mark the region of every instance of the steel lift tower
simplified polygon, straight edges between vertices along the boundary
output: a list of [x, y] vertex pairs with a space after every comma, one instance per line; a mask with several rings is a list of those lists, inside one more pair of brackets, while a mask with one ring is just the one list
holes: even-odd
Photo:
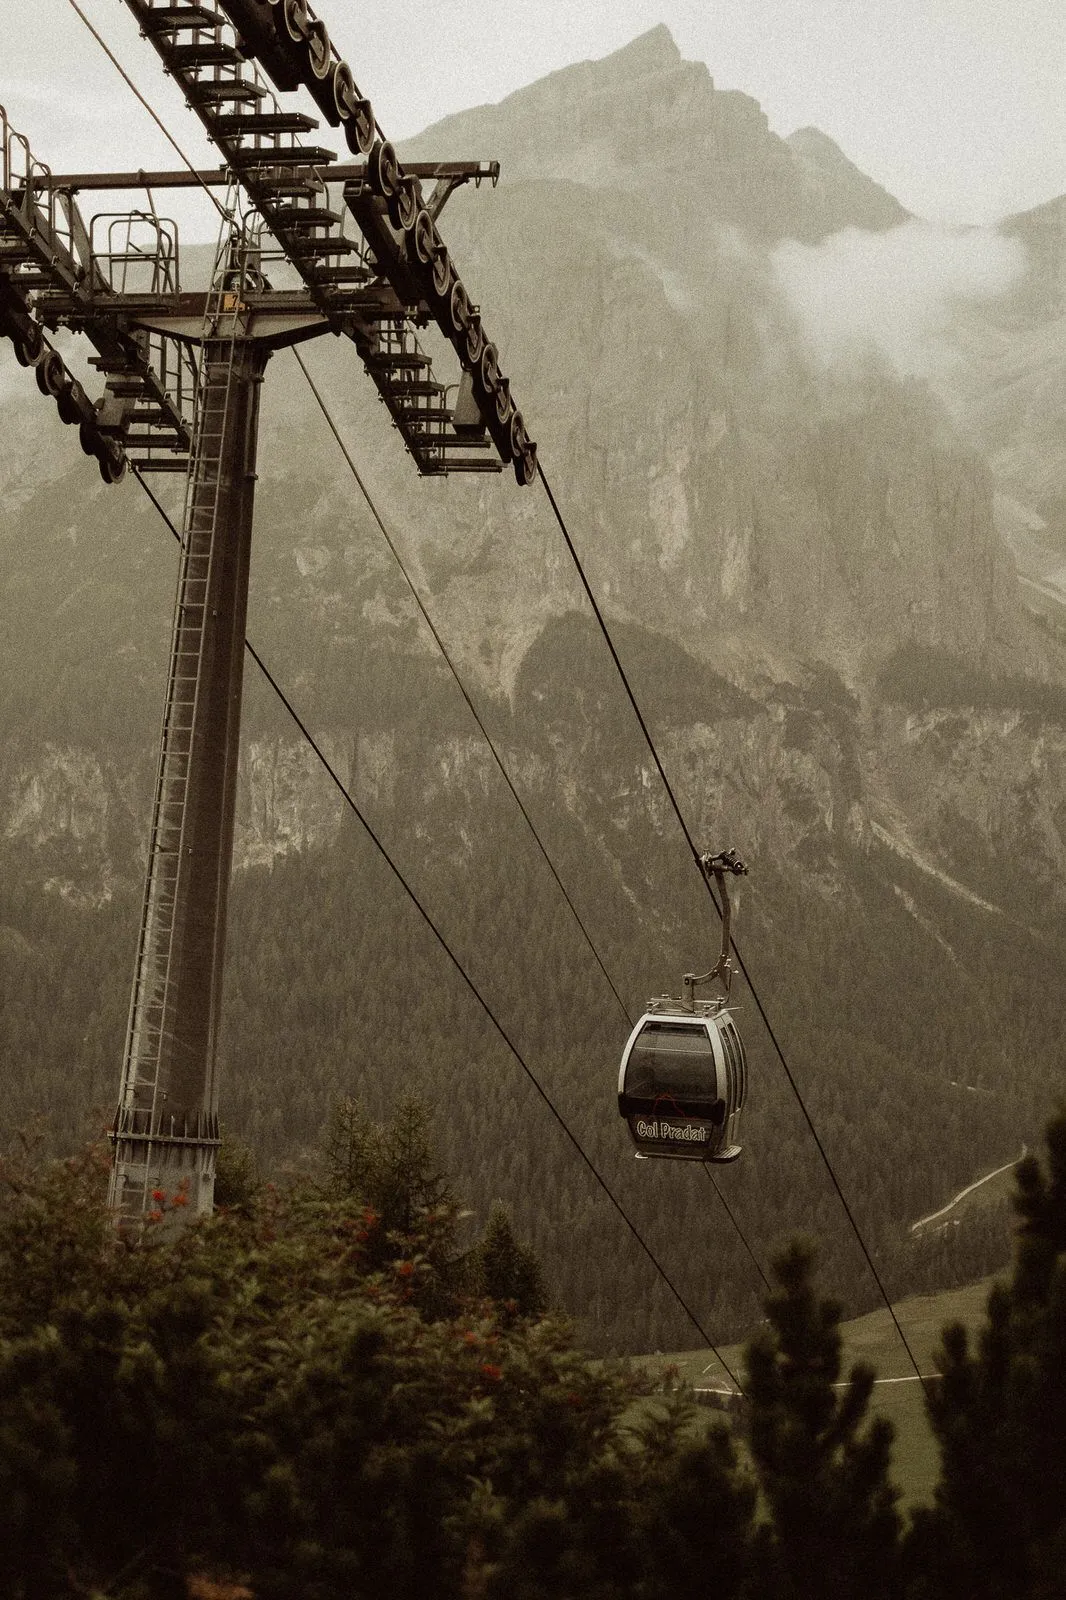
[[[322, 22], [303, 0], [225, 0], [204, 4], [124, 0], [221, 155], [220, 167], [204, 172], [52, 174], [0, 114], [0, 331], [98, 463], [105, 482], [117, 482], [127, 470], [186, 474], [182, 542], [143, 909], [113, 1144], [112, 1205], [130, 1218], [152, 1207], [152, 1192], [186, 1190], [191, 1215], [211, 1210], [218, 1134], [217, 1043], [233, 829], [260, 387], [271, 352], [329, 332], [350, 338], [421, 475], [499, 470], [511, 463], [520, 485], [536, 476], [536, 454], [491, 340], [438, 231], [441, 208], [457, 184], [499, 177], [492, 161], [402, 167]], [[181, 291], [177, 230], [156, 211], [156, 191], [196, 183], [219, 193], [224, 222], [209, 290]], [[105, 389], [93, 402], [49, 338], [62, 327], [88, 336]], [[351, 162], [307, 140], [318, 119], [278, 99], [302, 88], [346, 142]], [[143, 209], [84, 219], [78, 197], [117, 188], [146, 191]], [[448, 383], [415, 333], [432, 322], [445, 337], [444, 359], [457, 370]]]

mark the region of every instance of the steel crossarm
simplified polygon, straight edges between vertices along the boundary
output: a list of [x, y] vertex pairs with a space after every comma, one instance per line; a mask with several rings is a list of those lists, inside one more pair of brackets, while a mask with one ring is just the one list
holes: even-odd
[[[417, 175], [402, 168], [355, 83], [351, 70], [334, 51], [324, 24], [302, 0], [275, 5], [263, 0], [218, 0], [218, 4], [169, 3], [165, 0], [124, 0], [249, 198], [330, 325], [351, 338], [421, 473], [431, 475], [456, 470], [497, 470], [497, 465], [454, 452], [485, 449], [490, 434], [501, 463], [513, 463], [520, 483], [532, 481], [536, 454], [492, 343], [436, 229], [441, 207], [457, 177], [440, 176], [427, 204]], [[341, 129], [352, 153], [367, 157], [357, 177], [344, 183], [344, 205], [359, 227], [358, 241], [346, 234], [344, 212], [333, 210], [329, 189], [336, 152], [303, 142], [317, 124], [306, 113], [284, 109], [271, 85], [283, 93], [305, 87], [331, 126]], [[434, 319], [454, 349], [464, 376], [459, 387], [459, 421], [414, 329]], [[396, 358], [420, 360], [436, 404], [412, 405], [396, 381]], [[362, 288], [392, 297], [384, 312], [367, 308]], [[495, 164], [483, 163], [465, 177], [497, 176]]]
[[[20, 363], [35, 366], [40, 389], [55, 398], [63, 421], [80, 424], [83, 448], [99, 457], [104, 478], [112, 482], [124, 468], [126, 437], [130, 423], [147, 414], [153, 418], [148, 436], [153, 444], [164, 437], [173, 449], [187, 454], [191, 433], [182, 403], [193, 404], [192, 368], [162, 337], [152, 340], [128, 324], [122, 296], [113, 291], [93, 249], [91, 236], [73, 194], [53, 184], [47, 167], [33, 158], [26, 140], [13, 129], [0, 106], [0, 329], [13, 340]], [[92, 364], [105, 374], [105, 395], [93, 404], [44, 333], [64, 325], [87, 335], [98, 353]]]

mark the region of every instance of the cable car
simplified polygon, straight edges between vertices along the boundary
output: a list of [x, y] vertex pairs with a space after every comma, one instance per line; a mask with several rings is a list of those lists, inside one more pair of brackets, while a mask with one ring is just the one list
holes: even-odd
[[[731, 909], [724, 873], [746, 873], [746, 869], [733, 850], [698, 858], [705, 875], [714, 874], [722, 894], [722, 952], [713, 970], [701, 976], [686, 974], [683, 979], [684, 999], [665, 996], [652, 1000], [631, 1033], [621, 1059], [618, 1082], [618, 1107], [628, 1126], [638, 1159], [663, 1158], [725, 1163], [740, 1156], [739, 1123], [748, 1083], [744, 1047], [727, 1001], [732, 971], [729, 954]], [[695, 998], [696, 986], [714, 980], [721, 981], [726, 994], [704, 1002]]]

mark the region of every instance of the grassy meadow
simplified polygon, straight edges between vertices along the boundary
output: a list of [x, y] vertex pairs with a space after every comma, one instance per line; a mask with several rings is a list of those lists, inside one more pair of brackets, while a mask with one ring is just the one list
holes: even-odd
[[[882, 1308], [842, 1325], [845, 1376], [851, 1364], [860, 1360], [873, 1366], [878, 1374], [872, 1402], [874, 1409], [892, 1422], [896, 1435], [893, 1450], [893, 1471], [905, 1506], [931, 1501], [938, 1471], [937, 1449], [925, 1414], [922, 1389], [887, 1309]], [[957, 1320], [974, 1330], [981, 1322], [992, 1278], [938, 1295], [907, 1297], [894, 1310], [923, 1376], [936, 1374], [934, 1356], [944, 1324]], [[648, 1370], [655, 1370], [664, 1363], [676, 1366], [682, 1380], [698, 1390], [727, 1389], [728, 1381], [720, 1363], [705, 1349], [647, 1360]], [[742, 1372], [742, 1345], [722, 1348], [723, 1360], [734, 1373]]]

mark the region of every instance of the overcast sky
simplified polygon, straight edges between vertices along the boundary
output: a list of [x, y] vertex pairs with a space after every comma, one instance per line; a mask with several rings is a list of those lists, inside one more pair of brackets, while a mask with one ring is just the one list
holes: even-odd
[[[410, 134], [454, 110], [502, 98], [515, 89], [573, 61], [604, 55], [664, 20], [687, 58], [705, 61], [718, 87], [744, 90], [760, 101], [777, 133], [812, 123], [831, 135], [857, 164], [921, 216], [944, 222], [987, 222], [1066, 191], [1066, 0], [522, 0], [321, 0], [317, 7], [390, 138]], [[57, 170], [178, 164], [66, 0], [0, 0], [0, 101], [39, 157]], [[198, 124], [182, 104], [121, 0], [78, 0], [195, 161], [217, 161], [198, 140]]]

